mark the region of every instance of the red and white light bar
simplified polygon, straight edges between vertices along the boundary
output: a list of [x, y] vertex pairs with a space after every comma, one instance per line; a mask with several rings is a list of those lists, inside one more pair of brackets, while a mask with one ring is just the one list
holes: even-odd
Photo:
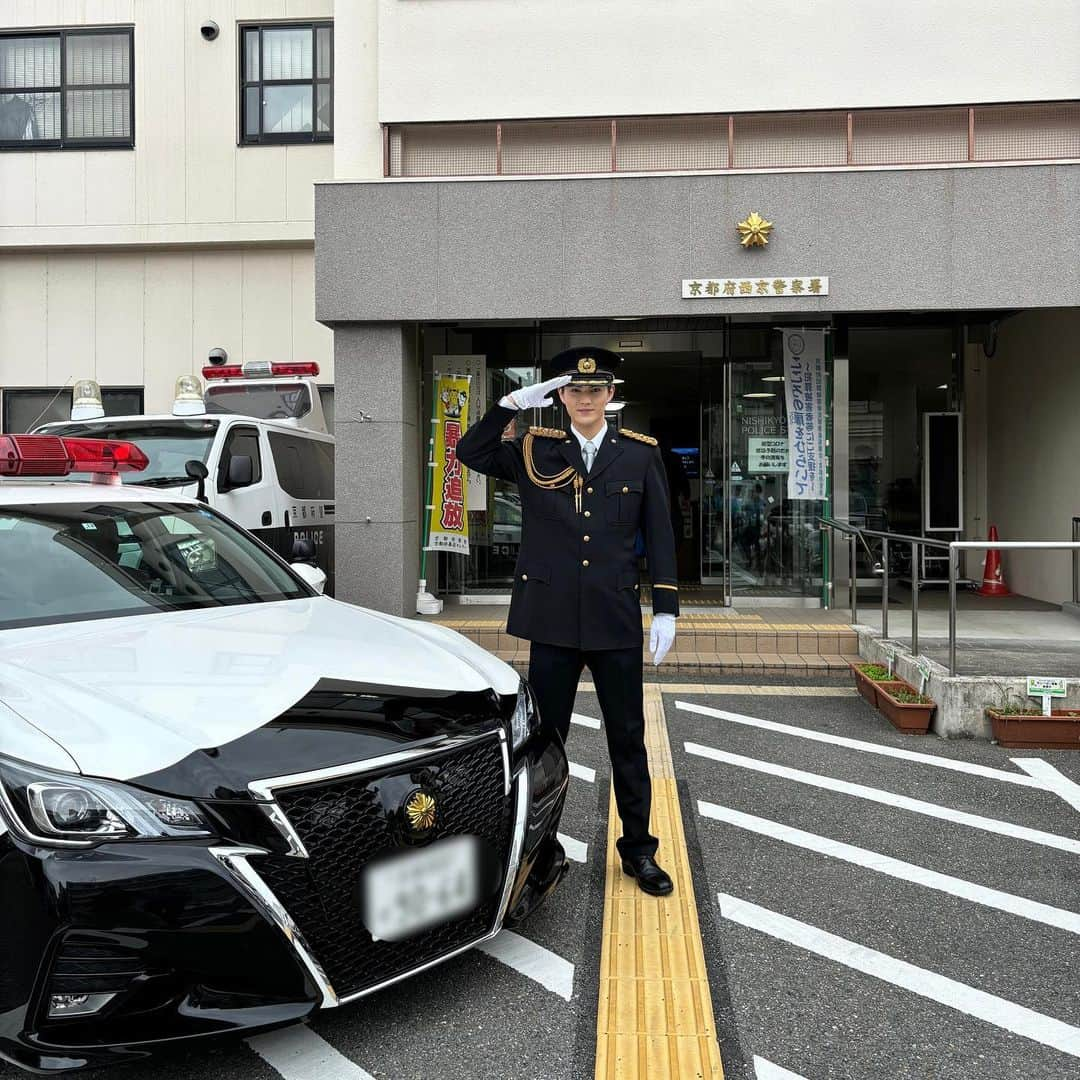
[[139, 447], [130, 442], [77, 438], [66, 438], [48, 435], [0, 435], [0, 477], [59, 477], [72, 473], [113, 474], [142, 471], [149, 465], [148, 458]]
[[207, 380], [277, 377], [316, 377], [320, 374], [318, 362], [294, 363], [290, 362], [248, 361], [241, 365], [207, 365], [202, 368], [202, 375]]

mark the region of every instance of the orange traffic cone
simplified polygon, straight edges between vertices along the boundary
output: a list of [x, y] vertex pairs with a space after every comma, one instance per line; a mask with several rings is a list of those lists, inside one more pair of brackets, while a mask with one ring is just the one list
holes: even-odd
[[[977, 591], [979, 595], [990, 597], [1003, 597], [1011, 595], [1010, 591], [1004, 581], [1000, 554], [998, 550], [990, 547], [987, 551], [984, 563], [983, 582], [981, 588]], [[996, 526], [991, 526], [988, 539], [991, 543], [999, 539]]]

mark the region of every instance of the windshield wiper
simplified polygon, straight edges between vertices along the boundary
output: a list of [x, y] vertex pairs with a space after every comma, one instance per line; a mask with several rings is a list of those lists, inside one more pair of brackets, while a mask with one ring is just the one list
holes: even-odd
[[195, 482], [192, 478], [184, 476], [185, 477], [157, 477], [146, 479], [139, 479], [137, 478], [131, 481], [139, 486], [160, 487], [164, 487], [191, 484]]

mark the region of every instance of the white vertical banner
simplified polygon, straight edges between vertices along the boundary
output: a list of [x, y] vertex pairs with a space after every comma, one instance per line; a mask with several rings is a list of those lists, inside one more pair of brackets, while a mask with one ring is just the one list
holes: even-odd
[[819, 330], [783, 331], [784, 346], [785, 384], [789, 444], [788, 499], [824, 500], [827, 494], [826, 471], [826, 381], [824, 331]]
[[[486, 355], [434, 355], [433, 360], [433, 369], [438, 372], [471, 376], [469, 411], [470, 423], [477, 423], [486, 411]], [[487, 511], [487, 476], [473, 470], [464, 468], [467, 485], [467, 506], [469, 511]]]

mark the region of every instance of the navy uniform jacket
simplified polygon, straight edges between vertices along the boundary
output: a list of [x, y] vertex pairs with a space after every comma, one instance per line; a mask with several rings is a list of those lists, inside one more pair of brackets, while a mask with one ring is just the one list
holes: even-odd
[[[522, 507], [522, 534], [507, 629], [510, 634], [533, 641], [587, 651], [641, 647], [643, 635], [635, 538], [640, 530], [644, 537], [655, 613], [678, 614], [676, 554], [665, 471], [653, 439], [607, 427], [591, 473], [586, 476], [579, 443], [572, 433], [534, 427], [521, 440], [501, 440], [502, 431], [517, 411], [496, 405], [463, 435], [457, 448], [458, 460], [476, 471], [518, 483]], [[533, 478], [555, 477], [571, 468], [579, 480], [553, 490], [540, 486], [530, 477], [529, 454]]]

